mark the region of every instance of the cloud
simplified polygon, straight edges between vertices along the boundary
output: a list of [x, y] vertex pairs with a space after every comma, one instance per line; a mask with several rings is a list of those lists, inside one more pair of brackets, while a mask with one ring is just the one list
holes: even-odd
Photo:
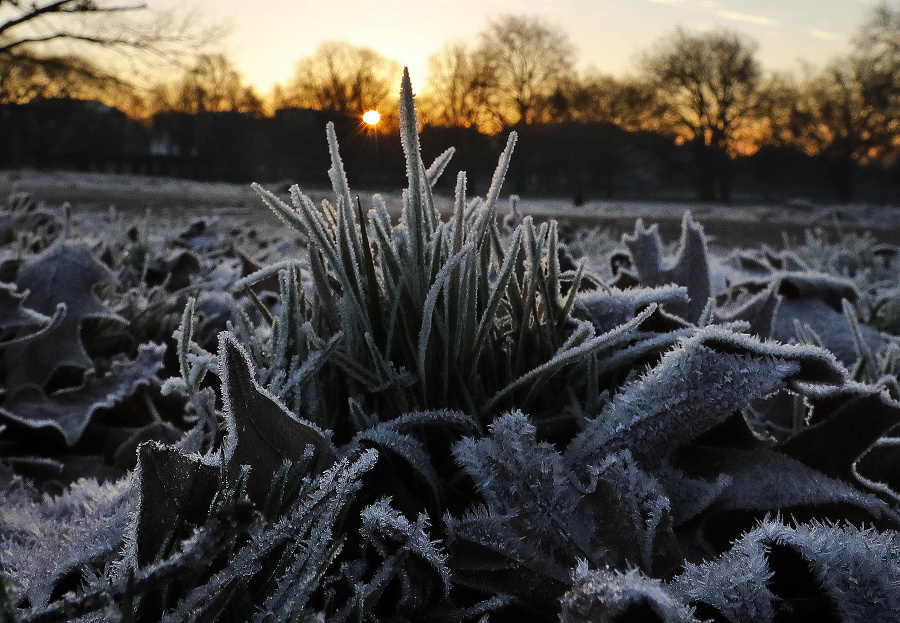
[[837, 41], [847, 41], [848, 37], [842, 34], [825, 31], [817, 29], [808, 29], [808, 33], [812, 36], [821, 39]]
[[777, 26], [781, 23], [779, 21], [765, 16], [741, 13], [723, 10], [719, 10], [715, 12], [718, 16], [737, 21], [759, 25], [770, 26]]

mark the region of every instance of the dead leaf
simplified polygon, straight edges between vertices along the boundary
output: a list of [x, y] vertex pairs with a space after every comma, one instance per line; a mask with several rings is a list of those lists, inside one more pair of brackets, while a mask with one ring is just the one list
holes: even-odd
[[331, 442], [314, 424], [301, 421], [276, 398], [260, 386], [253, 376], [253, 367], [248, 355], [231, 334], [224, 332], [219, 335], [219, 362], [228, 431], [225, 448], [229, 468], [236, 474], [242, 465], [251, 465], [247, 492], [255, 503], [261, 503], [265, 500], [273, 475], [286, 460], [296, 462], [303, 461], [308, 444], [314, 448], [314, 470], [321, 471], [333, 464], [335, 456]]
[[106, 308], [93, 292], [96, 284], [114, 282], [114, 277], [110, 270], [94, 258], [88, 245], [83, 242], [60, 242], [24, 264], [18, 272], [16, 283], [19, 289], [30, 291], [24, 302], [38, 313], [53, 315], [59, 303], [65, 304], [66, 312], [58, 326], [40, 339], [7, 348], [3, 360], [7, 371], [6, 388], [10, 395], [23, 388], [36, 386], [43, 389], [55, 372], [64, 366], [84, 371], [93, 370], [94, 364], [86, 351], [80, 335], [82, 321], [89, 318], [103, 318], [126, 322], [123, 318]]
[[157, 381], [156, 374], [163, 366], [164, 345], [144, 344], [140, 348], [136, 360], [114, 361], [111, 370], [102, 376], [87, 375], [81, 387], [65, 389], [47, 397], [42, 388], [35, 385], [24, 385], [9, 394], [0, 409], [0, 415], [31, 428], [48, 428], [58, 430], [69, 446], [75, 445], [81, 437], [95, 411], [101, 408], [110, 408], [118, 401], [134, 393], [138, 387]]
[[682, 234], [678, 252], [674, 258], [668, 261], [664, 260], [662, 252], [662, 245], [656, 224], [646, 229], [641, 219], [637, 221], [634, 236], [623, 235], [622, 242], [628, 247], [634, 267], [641, 285], [653, 287], [673, 284], [686, 286], [689, 299], [688, 303], [674, 303], [666, 306], [666, 310], [678, 315], [691, 322], [696, 322], [700, 317], [711, 294], [710, 269], [705, 236], [701, 225], [692, 220], [690, 213], [686, 212], [682, 221]]
[[186, 455], [173, 447], [154, 442], [141, 444], [138, 451], [138, 462], [140, 478], [140, 498], [137, 520], [136, 554], [138, 564], [142, 567], [166, 555], [171, 547], [189, 534], [191, 528], [201, 526], [205, 523], [212, 500], [219, 486], [219, 473], [216, 467], [203, 464], [198, 457]]

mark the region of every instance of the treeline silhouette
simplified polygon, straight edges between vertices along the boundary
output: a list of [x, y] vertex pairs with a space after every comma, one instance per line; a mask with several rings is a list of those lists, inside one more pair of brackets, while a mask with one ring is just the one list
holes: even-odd
[[[521, 136], [509, 182], [511, 192], [571, 197], [575, 203], [593, 198], [786, 200], [898, 202], [900, 190], [900, 9], [885, 3], [874, 8], [848, 56], [802, 78], [764, 73], [756, 57], [756, 44], [737, 32], [720, 30], [694, 34], [679, 28], [643, 54], [637, 75], [621, 78], [575, 71], [575, 50], [564, 33], [535, 18], [504, 16], [492, 22], [471, 42], [450, 42], [430, 58], [428, 76], [418, 97], [425, 159], [455, 145], [454, 167], [467, 170], [475, 185], [487, 180], [508, 132], [515, 129]], [[42, 57], [35, 54], [0, 57], [0, 168], [56, 168], [182, 176], [205, 180], [327, 183], [328, 156], [323, 124], [335, 122], [347, 168], [356, 185], [384, 188], [401, 185], [404, 167], [397, 131], [396, 92], [401, 66], [370, 49], [330, 40], [297, 64], [295, 74], [266, 98], [258, 96], [224, 54], [203, 53], [179, 76], [143, 90], [98, 70], [84, 59]], [[365, 110], [379, 109], [383, 120], [373, 129], [360, 121]]]
[[[345, 166], [356, 187], [385, 190], [405, 184], [403, 154], [397, 133], [371, 133], [354, 116], [301, 108], [283, 108], [268, 116], [239, 112], [158, 112], [147, 125], [99, 102], [70, 99], [51, 99], [16, 105], [0, 105], [0, 167], [71, 170], [183, 177], [208, 181], [298, 183], [312, 188], [328, 184], [329, 155], [323, 127], [331, 120], [336, 126]], [[629, 131], [611, 122], [569, 122], [520, 124], [515, 160], [508, 177], [508, 191], [537, 196], [563, 196], [577, 203], [592, 199], [694, 199], [697, 191], [694, 144], [679, 145], [663, 134], [642, 130]], [[803, 198], [819, 202], [841, 201], [846, 190], [839, 187], [833, 164], [825, 154], [809, 155], [792, 146], [771, 146], [730, 160], [732, 197], [739, 200], [780, 201]], [[450, 169], [468, 171], [474, 192], [484, 192], [505, 141], [505, 131], [491, 136], [473, 127], [424, 125], [421, 134], [422, 154], [428, 162], [451, 145], [457, 149]], [[894, 203], [900, 195], [900, 168], [898, 164], [853, 162], [852, 173], [856, 200]], [[456, 175], [444, 175], [444, 184], [451, 184]]]

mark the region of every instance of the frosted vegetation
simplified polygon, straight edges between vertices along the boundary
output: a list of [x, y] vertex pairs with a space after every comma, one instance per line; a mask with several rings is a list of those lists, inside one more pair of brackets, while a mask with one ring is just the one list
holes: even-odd
[[[639, 221], [610, 257], [574, 260], [555, 223], [497, 209], [516, 138], [511, 134], [486, 197], [468, 198], [465, 173], [458, 174], [453, 212], [443, 217], [431, 192], [453, 155], [450, 149], [427, 168], [420, 158], [414, 98], [406, 76], [401, 95], [402, 138], [409, 176], [398, 223], [377, 195], [367, 207], [350, 190], [332, 127], [327, 128], [334, 198], [317, 204], [295, 186], [286, 199], [257, 186], [260, 197], [285, 223], [282, 237], [264, 241], [251, 225], [223, 233], [205, 220], [164, 241], [110, 213], [104, 239], [22, 196], [12, 196], [0, 216], [0, 342], [3, 504], [0, 508], [0, 617], [4, 621], [592, 621], [887, 621], [900, 609], [900, 436], [900, 287], [897, 248], [854, 235], [834, 244], [814, 232], [795, 250], [740, 249], [723, 258], [710, 255], [702, 227], [686, 214], [676, 251], [667, 254], [656, 228]], [[586, 260], [611, 266], [603, 276], [589, 269]]]

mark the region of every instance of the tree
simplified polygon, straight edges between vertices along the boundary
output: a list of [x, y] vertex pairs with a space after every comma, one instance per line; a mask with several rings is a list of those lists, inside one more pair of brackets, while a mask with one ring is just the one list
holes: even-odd
[[867, 163], [875, 160], [896, 158], [900, 150], [900, 37], [900, 7], [894, 8], [886, 3], [875, 7], [856, 38], [853, 53], [833, 62], [821, 71], [809, 72], [802, 84], [783, 100], [780, 117], [787, 119], [784, 135], [810, 155], [819, 155], [827, 165], [827, 177], [840, 201], [851, 201], [855, 193], [855, 173], [858, 163]]
[[570, 115], [573, 120], [588, 122], [604, 122], [613, 123], [629, 131], [647, 129], [654, 126], [653, 112], [654, 104], [653, 92], [644, 82], [631, 79], [617, 79], [606, 75], [591, 73], [572, 84], [571, 90], [567, 94]]
[[86, 60], [76, 56], [45, 56], [38, 60], [28, 56], [18, 57], [12, 55], [0, 56], [0, 104], [23, 104], [36, 99], [64, 98], [101, 99], [105, 102], [115, 99], [121, 100], [123, 96], [121, 81], [100, 71], [97, 67]]
[[674, 135], [679, 141], [691, 144], [694, 149], [694, 175], [699, 199], [707, 201], [719, 198], [727, 202], [730, 197], [728, 178], [729, 156], [740, 152], [742, 139], [755, 131], [761, 70], [755, 55], [757, 46], [737, 33], [723, 30], [692, 35], [679, 27], [674, 34], [661, 40], [643, 59], [644, 72], [658, 99], [657, 115], [663, 129]]
[[500, 115], [506, 125], [547, 121], [552, 115], [554, 96], [564, 92], [566, 83], [573, 79], [575, 50], [564, 33], [546, 24], [538, 18], [504, 16], [490, 24], [481, 35], [476, 54], [485, 80], [490, 87]]
[[419, 103], [427, 123], [442, 126], [475, 127], [492, 135], [503, 127], [497, 112], [494, 89], [493, 76], [477, 54], [463, 41], [449, 42], [438, 52], [429, 57], [426, 87]]
[[136, 60], [179, 60], [221, 35], [220, 29], [202, 27], [191, 17], [177, 18], [174, 13], [158, 12], [151, 16], [142, 2], [107, 0], [0, 0], [0, 98], [19, 103], [42, 97], [76, 97], [100, 99], [109, 104], [128, 107], [122, 96], [134, 103], [135, 90], [117, 71], [101, 70], [95, 59], [98, 52], [113, 50], [126, 53], [132, 70]]
[[157, 12], [153, 18], [144, 11], [147, 7], [144, 2], [113, 2], [109, 0], [37, 0], [30, 2], [19, 0], [0, 0], [0, 57], [41, 57], [40, 47], [55, 43], [68, 43], [79, 57], [77, 50], [108, 48], [138, 50], [169, 58], [173, 56], [182, 57], [186, 51], [195, 51], [198, 43], [205, 43], [222, 34], [220, 29], [198, 27], [193, 17], [177, 18], [174, 13]]
[[859, 94], [868, 114], [868, 130], [872, 135], [869, 155], [877, 157], [900, 152], [900, 4], [892, 5], [885, 1], [875, 7], [855, 40], [855, 51], [851, 59], [854, 74], [859, 85]]
[[261, 115], [263, 106], [261, 100], [250, 86], [244, 85], [242, 76], [228, 57], [221, 53], [200, 55], [195, 65], [186, 71], [180, 83], [176, 84], [174, 97], [164, 108], [195, 114], [207, 112], [240, 112]]
[[328, 41], [319, 45], [314, 54], [298, 61], [292, 81], [283, 90], [283, 102], [288, 105], [347, 114], [359, 115], [370, 109], [377, 109], [384, 106], [393, 95], [403, 70], [398, 63], [369, 48], [356, 46], [340, 41]]

